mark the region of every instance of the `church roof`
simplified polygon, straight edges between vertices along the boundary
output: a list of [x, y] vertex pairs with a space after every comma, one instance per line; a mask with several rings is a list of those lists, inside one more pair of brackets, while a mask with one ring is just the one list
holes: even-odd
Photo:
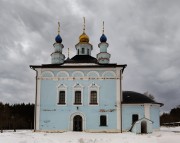
[[159, 103], [155, 101], [149, 97], [143, 94], [137, 92], [131, 91], [123, 91], [123, 102], [121, 103], [128, 104], [136, 104], [149, 103], [156, 104], [160, 104], [160, 106], [164, 106], [163, 105], [162, 103]]
[[70, 68], [89, 68], [87, 69], [92, 68], [108, 68], [115, 67], [113, 68], [118, 67], [122, 67], [122, 72], [123, 72], [127, 65], [125, 63], [125, 65], [109, 64], [98, 64], [100, 63], [94, 64], [93, 63], [90, 65], [86, 64], [85, 62], [85, 64], [81, 63], [83, 64], [78, 63], [74, 64], [75, 63], [70, 64], [72, 63], [64, 63], [62, 64], [50, 64], [34, 65], [30, 65], [30, 68], [34, 69], [37, 68], [65, 68], [63, 69]]
[[97, 59], [89, 55], [76, 55], [70, 59], [65, 61], [65, 63], [97, 63]]

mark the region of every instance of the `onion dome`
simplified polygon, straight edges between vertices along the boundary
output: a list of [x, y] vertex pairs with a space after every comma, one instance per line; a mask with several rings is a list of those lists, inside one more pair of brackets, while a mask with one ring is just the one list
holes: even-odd
[[107, 37], [103, 34], [102, 35], [100, 38], [100, 42], [106, 42], [107, 41]]
[[84, 42], [88, 43], [89, 42], [89, 38], [84, 32], [82, 33], [84, 34], [80, 35], [79, 40], [79, 42]]
[[61, 43], [62, 41], [62, 39], [60, 35], [58, 34], [55, 39], [56, 43]]

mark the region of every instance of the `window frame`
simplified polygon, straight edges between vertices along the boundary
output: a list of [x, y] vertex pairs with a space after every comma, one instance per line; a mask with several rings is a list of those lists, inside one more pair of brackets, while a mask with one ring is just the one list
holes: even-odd
[[[74, 91], [73, 95], [74, 94], [73, 96], [72, 105], [77, 106], [83, 106], [83, 86], [80, 84], [79, 83], [75, 83], [73, 87], [73, 93]], [[75, 104], [75, 92], [77, 91], [81, 91], [81, 104]]]
[[[100, 88], [97, 84], [93, 83], [91, 83], [88, 87], [88, 95], [89, 93], [88, 98], [88, 105], [91, 106], [99, 106], [100, 102], [99, 104], [100, 101], [99, 100], [99, 88]], [[97, 93], [97, 104], [91, 104], [91, 93], [92, 91], [96, 91]]]
[[[66, 95], [65, 97], [66, 91], [62, 90], [60, 90], [59, 93], [59, 100], [58, 104], [63, 105], [67, 104], [66, 103]], [[63, 101], [65, 102], [60, 102], [60, 98], [61, 100], [60, 96], [61, 98], [61, 92], [64, 92], [63, 97], [64, 95], [63, 99], [64, 97]]]
[[[63, 84], [59, 84], [57, 87], [57, 105], [60, 106], [67, 106], [67, 86]], [[61, 91], [65, 91], [65, 104], [59, 104], [59, 98], [60, 94], [59, 96], [60, 92]]]
[[[74, 105], [82, 105], [82, 97], [81, 99], [82, 95], [82, 92], [80, 90], [76, 90], [75, 93], [74, 101]], [[81, 103], [77, 102], [78, 101], [76, 96], [78, 95], [79, 96], [80, 95], [80, 102]], [[80, 94], [76, 94], [78, 92], [80, 92]]]
[[[90, 93], [90, 100], [89, 104], [92, 105], [98, 105], [98, 99], [97, 90], [91, 90]], [[91, 97], [95, 95], [91, 92], [95, 92], [96, 94], [95, 93], [96, 97], [96, 102], [94, 102], [94, 100], [92, 99], [95, 99]]]

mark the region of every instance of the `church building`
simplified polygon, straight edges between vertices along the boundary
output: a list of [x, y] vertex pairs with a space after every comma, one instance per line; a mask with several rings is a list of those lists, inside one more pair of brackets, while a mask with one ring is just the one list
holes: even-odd
[[118, 132], [131, 131], [137, 133], [150, 133], [154, 130], [158, 130], [160, 126], [159, 121], [161, 103], [156, 102], [150, 98], [143, 94], [131, 91], [122, 91], [122, 76], [127, 64], [119, 65], [115, 63], [110, 63], [110, 59], [111, 55], [108, 51], [109, 44], [107, 42], [107, 38], [104, 33], [104, 22], [103, 25], [103, 31], [98, 45], [99, 49], [99, 53], [94, 58], [91, 54], [93, 47], [85, 30], [85, 18], [84, 21], [83, 32], [79, 37], [79, 42], [75, 45], [76, 53], [73, 58], [65, 58], [63, 51], [64, 46], [62, 43], [62, 39], [60, 35], [60, 23], [58, 27], [58, 34], [55, 39], [54, 47], [54, 51], [51, 55], [51, 64], [34, 65], [30, 65], [30, 68], [36, 71], [35, 119], [35, 131], [44, 131], [55, 132], [74, 131], [97, 132]]

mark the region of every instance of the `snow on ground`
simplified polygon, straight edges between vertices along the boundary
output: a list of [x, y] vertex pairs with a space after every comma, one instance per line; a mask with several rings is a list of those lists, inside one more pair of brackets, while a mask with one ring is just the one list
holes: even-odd
[[2, 133], [0, 133], [0, 143], [180, 143], [180, 127], [172, 128], [170, 128], [162, 127], [160, 131], [156, 131], [151, 134], [136, 135], [136, 134], [128, 132], [124, 133], [93, 133], [75, 132], [55, 133], [35, 132], [28, 130], [17, 130], [17, 132], [9, 131], [5, 131]]

